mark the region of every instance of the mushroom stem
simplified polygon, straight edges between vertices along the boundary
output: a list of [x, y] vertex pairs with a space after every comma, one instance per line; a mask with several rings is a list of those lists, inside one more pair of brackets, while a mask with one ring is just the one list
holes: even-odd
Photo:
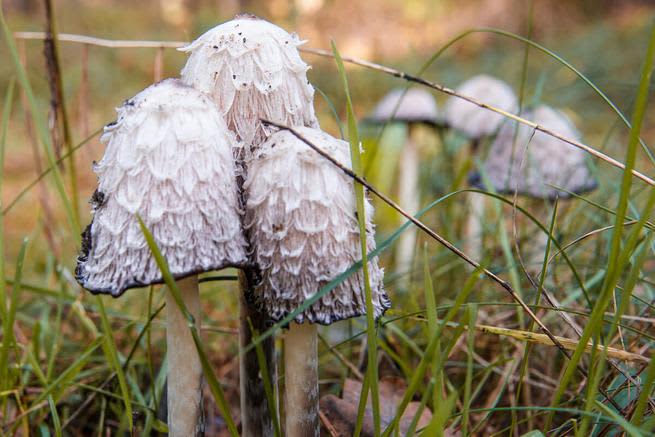
[[485, 207], [485, 197], [475, 193], [469, 193], [468, 200], [468, 214], [466, 219], [465, 238], [464, 247], [465, 253], [469, 254], [479, 261], [483, 258], [483, 226], [482, 226]]
[[[399, 202], [405, 210], [414, 213], [418, 211], [420, 202], [418, 187], [419, 183], [419, 156], [416, 138], [417, 133], [415, 128], [410, 125], [407, 140], [401, 153], [399, 167]], [[395, 261], [396, 271], [402, 275], [399, 284], [400, 289], [406, 291], [409, 284], [409, 276], [412, 266], [414, 251], [416, 243], [417, 233], [416, 227], [412, 226], [400, 236], [395, 256]]]
[[[189, 323], [185, 316], [178, 307], [172, 294], [169, 291], [166, 295], [167, 321], [167, 343], [168, 365], [167, 392], [168, 425], [170, 437], [185, 437], [202, 435], [204, 430], [204, 423], [202, 415], [202, 366], [189, 327]], [[184, 304], [196, 321], [196, 328], [200, 323], [200, 305], [198, 279], [196, 275], [176, 281]]]
[[285, 414], [286, 436], [291, 437], [318, 437], [320, 432], [319, 411], [318, 366], [317, 331], [316, 325], [308, 323], [300, 324], [291, 322], [284, 339], [285, 391]]
[[[240, 312], [239, 343], [241, 351], [239, 355], [242, 428], [242, 436], [269, 436], [274, 434], [273, 428], [272, 415], [278, 411], [270, 411], [261, 375], [261, 371], [257, 358], [257, 353], [255, 349], [244, 353], [245, 348], [253, 342], [253, 329], [261, 333], [267, 330], [268, 318], [246, 301], [246, 293], [251, 291], [252, 278], [250, 271], [240, 271], [239, 278], [241, 287], [240, 300]], [[263, 351], [271, 385], [276, 386], [276, 366], [274, 354], [274, 338], [269, 338], [260, 343]]]

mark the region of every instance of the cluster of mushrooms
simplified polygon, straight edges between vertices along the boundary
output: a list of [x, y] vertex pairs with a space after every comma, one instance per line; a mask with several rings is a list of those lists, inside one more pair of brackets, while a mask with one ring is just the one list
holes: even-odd
[[[242, 272], [241, 312], [245, 314], [262, 314], [269, 321], [281, 321], [332, 280], [362, 259], [354, 186], [349, 176], [305, 143], [309, 141], [346, 168], [351, 166], [349, 144], [322, 131], [313, 110], [314, 90], [306, 76], [309, 67], [298, 54], [299, 37], [254, 16], [244, 15], [211, 29], [182, 50], [190, 54], [180, 79], [166, 79], [147, 88], [118, 107], [118, 120], [106, 126], [102, 140], [107, 145], [103, 158], [93, 166], [100, 182], [92, 198], [93, 220], [83, 234], [83, 244], [76, 271], [77, 280], [87, 290], [119, 297], [127, 289], [163, 283], [162, 275], [141, 230], [138, 218], [148, 227], [176, 280], [184, 303], [196, 320], [200, 320], [198, 274], [233, 266]], [[517, 124], [465, 100], [450, 98], [441, 114], [432, 95], [420, 89], [392, 90], [366, 120], [376, 123], [403, 122], [409, 125], [408, 140], [400, 159], [399, 196], [406, 209], [413, 214], [420, 206], [418, 170], [420, 158], [413, 127], [423, 124], [459, 132], [471, 141], [471, 156], [482, 155], [480, 142], [490, 140], [481, 165], [469, 180], [473, 186], [549, 200], [591, 190], [597, 185], [586, 166], [584, 152], [567, 146], [564, 142]], [[317, 341], [316, 324], [329, 324], [366, 313], [363, 273], [360, 269], [295, 317], [284, 337], [285, 432], [290, 436], [319, 436]], [[167, 293], [168, 424], [170, 436], [190, 436], [202, 433], [202, 368], [186, 321], [171, 294]], [[270, 420], [247, 418], [277, 414], [263, 406], [262, 378], [257, 365], [241, 365], [243, 435], [271, 435]], [[518, 99], [509, 85], [490, 76], [476, 76], [459, 86], [458, 92], [513, 114], [518, 108]], [[573, 139], [580, 136], [570, 120], [559, 111], [546, 106], [531, 108], [524, 117]], [[377, 258], [372, 258], [368, 267], [375, 319], [379, 318], [390, 306]], [[396, 254], [396, 269], [410, 268], [417, 234], [412, 229], [403, 235]], [[479, 241], [482, 205], [476, 195], [472, 197], [467, 241]], [[375, 249], [372, 205], [366, 200], [367, 251]], [[248, 324], [241, 324], [241, 346], [248, 345]], [[266, 122], [293, 128], [279, 130]], [[480, 247], [467, 249], [473, 255], [479, 255]], [[249, 397], [248, 390], [260, 393]]]
[[[349, 144], [321, 131], [313, 109], [314, 89], [305, 77], [309, 66], [298, 56], [299, 38], [262, 19], [244, 15], [211, 29], [182, 50], [190, 54], [180, 79], [167, 79], [146, 88], [117, 109], [118, 119], [106, 127], [101, 141], [107, 146], [103, 157], [94, 167], [99, 185], [91, 200], [94, 218], [83, 234], [83, 244], [76, 271], [77, 280], [88, 291], [121, 296], [126, 289], [162, 283], [162, 274], [139, 227], [139, 217], [152, 234], [175, 279], [184, 302], [197, 321], [200, 317], [198, 274], [228, 267], [240, 268], [246, 278], [244, 305], [265, 315], [270, 321], [279, 321], [362, 258], [353, 180], [289, 130], [271, 128], [265, 121], [288, 126], [348, 168], [351, 164]], [[316, 324], [327, 324], [366, 313], [363, 273], [360, 269], [294, 318], [285, 336], [285, 429], [288, 436], [318, 436], [319, 432]], [[202, 367], [186, 321], [171, 295], [167, 293], [168, 424], [170, 436], [190, 436], [202, 433], [201, 395]], [[373, 257], [367, 265], [376, 319], [391, 305], [382, 285], [383, 271]], [[367, 250], [375, 250], [372, 206], [366, 201]], [[241, 386], [263, 385], [257, 370], [241, 377]], [[242, 414], [277, 414], [242, 401]], [[271, 429], [248, 429], [249, 421], [242, 421], [243, 435], [271, 435]]]
[[[406, 124], [408, 128], [407, 140], [399, 160], [398, 185], [398, 197], [405, 208], [412, 213], [418, 211], [420, 203], [419, 172], [419, 137], [415, 135], [417, 125], [427, 125], [440, 132], [442, 139], [445, 130], [467, 139], [470, 145], [467, 155], [475, 161], [479, 161], [478, 169], [469, 174], [470, 187], [506, 194], [522, 195], [548, 203], [557, 198], [561, 200], [594, 190], [598, 185], [587, 165], [587, 158], [584, 151], [571, 147], [563, 141], [521, 124], [466, 100], [452, 96], [440, 111], [432, 94], [422, 88], [394, 89], [382, 99], [365, 121], [377, 124], [393, 122]], [[456, 93], [515, 115], [519, 108], [518, 98], [511, 86], [502, 80], [488, 75], [477, 75], [465, 81], [456, 88]], [[481, 260], [483, 254], [484, 197], [474, 193], [468, 200], [467, 220], [464, 241], [464, 252]], [[542, 104], [523, 111], [523, 117], [571, 139], [580, 140], [581, 135], [569, 118], [561, 111]], [[406, 275], [411, 269], [415, 247], [416, 229], [404, 233], [397, 246], [395, 268], [399, 274]], [[539, 232], [532, 245], [534, 257], [527, 263], [540, 265], [548, 235]]]

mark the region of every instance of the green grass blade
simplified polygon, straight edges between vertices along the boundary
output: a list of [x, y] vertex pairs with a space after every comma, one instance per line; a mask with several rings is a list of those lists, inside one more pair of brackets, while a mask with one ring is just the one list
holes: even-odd
[[51, 394], [48, 398], [48, 402], [50, 410], [50, 414], [51, 416], [56, 437], [62, 437], [62, 432], [60, 419], [57, 410], [56, 405]]
[[[47, 168], [31, 182], [27, 185], [5, 206], [1, 209], [3, 216], [10, 212], [15, 205], [32, 189], [37, 186], [39, 182], [53, 170], [53, 166], [49, 164]], [[103, 131], [104, 127], [98, 129], [79, 143], [69, 151], [68, 151], [57, 160], [55, 162], [55, 167], [62, 163], [67, 159], [84, 146], [88, 144], [93, 139]]]
[[[441, 47], [422, 67], [418, 74], [419, 77], [450, 47], [459, 41], [471, 35], [478, 33], [490, 33], [516, 40], [537, 49], [564, 66], [572, 72], [594, 91], [612, 110], [620, 119], [627, 128], [632, 129], [632, 125], [627, 118], [605, 93], [604, 93], [585, 75], [572, 64], [544, 46], [529, 39], [505, 30], [492, 28], [477, 28], [467, 30], [456, 36]], [[639, 138], [639, 142], [647, 155], [651, 163], [655, 164], [655, 157], [643, 140]]]
[[122, 399], [125, 409], [124, 413], [129, 425], [129, 429], [133, 430], [133, 412], [130, 392], [128, 388], [124, 371], [119, 361], [118, 354], [114, 340], [111, 326], [107, 316], [103, 300], [101, 296], [95, 296], [95, 298], [99, 311], [101, 317], [102, 329], [105, 339], [103, 345], [103, 349], [108, 360], [110, 368], [115, 372], [118, 379]]
[[443, 329], [452, 319], [468, 297], [479, 277], [482, 267], [478, 267], [467, 280], [462, 289], [458, 294], [454, 304], [449, 310], [437, 329], [431, 336], [423, 357], [420, 361], [408, 385], [408, 387], [398, 407], [394, 418], [384, 432], [383, 436], [388, 436], [398, 427], [400, 419], [410, 401], [423, 382], [423, 378], [428, 365], [431, 363], [441, 336]]
[[[557, 407], [562, 396], [576, 370], [587, 343], [601, 329], [604, 312], [610, 301], [614, 289], [619, 279], [621, 272], [620, 260], [622, 249], [622, 234], [632, 182], [631, 171], [634, 167], [636, 159], [636, 151], [640, 136], [640, 132], [648, 101], [648, 91], [655, 53], [655, 27], [652, 27], [647, 53], [643, 67], [634, 110], [633, 121], [628, 144], [619, 200], [616, 212], [614, 229], [610, 245], [607, 270], [599, 295], [588, 323], [583, 332], [579, 344], [569, 362], [551, 402], [551, 407]], [[578, 433], [584, 435], [589, 424], [590, 417], [585, 415]], [[588, 412], [593, 405], [593, 390], [588, 390], [587, 404], [586, 408]], [[588, 388], [597, 386], [600, 378], [600, 372], [596, 372], [593, 379], [589, 382]], [[551, 412], [545, 425], [548, 429], [554, 416]]]
[[[6, 141], [10, 116], [12, 107], [15, 84], [13, 78], [9, 84], [5, 97], [2, 115], [2, 121], [0, 137], [0, 194], [2, 191], [4, 177], [4, 166], [6, 147]], [[4, 220], [0, 218], [0, 316], [4, 319], [6, 315], [6, 283], [4, 251]], [[0, 195], [0, 207], [2, 204], [2, 199]]]
[[[380, 419], [377, 356], [377, 336], [372, 299], [372, 293], [370, 285], [367, 243], [365, 197], [364, 186], [353, 180], [355, 194], [360, 236], [364, 283], [367, 315], [367, 331], [368, 363], [367, 370], [370, 374], [370, 386], [375, 437], [380, 434]], [[330, 42], [346, 96], [348, 124], [348, 133], [351, 153], [352, 169], [357, 175], [362, 175], [361, 145], [358, 133], [357, 124], [353, 109], [345, 68], [334, 41]]]
[[[595, 406], [604, 413], [610, 417], [625, 430], [626, 434], [631, 437], [644, 437], [647, 435], [642, 433], [639, 429], [629, 422], [606, 405], [600, 402], [595, 401]], [[586, 419], [589, 419], [589, 416], [585, 416]]]
[[[436, 332], [438, 328], [437, 319], [437, 314], [436, 301], [432, 279], [429, 266], [429, 260], [427, 252], [427, 243], [424, 247], [424, 288], [427, 322], [428, 332], [425, 338], [429, 338], [430, 333]], [[444, 388], [443, 379], [443, 373], [439, 366], [439, 362], [438, 358], [441, 351], [440, 341], [436, 347], [436, 351], [431, 365], [432, 377], [435, 382], [433, 393], [432, 403], [433, 409], [443, 400], [442, 396]]]
[[205, 377], [215, 401], [226, 423], [228, 430], [233, 437], [238, 437], [238, 431], [230, 413], [229, 406], [225, 398], [222, 388], [213, 371], [212, 366], [208, 358], [198, 332], [197, 326], [194, 318], [188, 310], [182, 299], [180, 292], [174, 279], [169, 269], [168, 265], [151, 233], [139, 216], [137, 217], [140, 227], [143, 234], [161, 273], [169, 292], [172, 293], [174, 299], [179, 309], [188, 321], [190, 330], [199, 356]]
[[3, 332], [4, 332], [2, 345], [0, 349], [0, 389], [7, 389], [11, 388], [9, 374], [9, 365], [8, 361], [10, 348], [15, 348], [14, 327], [19, 294], [20, 294], [23, 270], [25, 255], [28, 242], [26, 237], [22, 243], [16, 263], [15, 281], [12, 287], [11, 299], [7, 310], [6, 317], [3, 318]]
[[471, 395], [473, 375], [473, 358], [475, 343], [475, 329], [477, 318], [477, 305], [473, 304], [467, 308], [468, 316], [467, 349], [467, 363], [464, 388], [462, 424], [462, 435], [466, 436], [468, 430], [469, 414], [471, 399]]
[[642, 424], [643, 417], [655, 385], [655, 357], [651, 357], [651, 359], [646, 370], [646, 377], [641, 388], [641, 392], [638, 399], [631, 419], [631, 423], [636, 426], [641, 426]]
[[2, 9], [2, 4], [0, 1], [0, 23], [16, 72], [18, 80], [27, 98], [29, 104], [29, 108], [37, 130], [37, 134], [44, 148], [49, 165], [51, 166], [56, 188], [64, 208], [73, 233], [73, 237], [79, 245], [81, 235], [79, 221], [75, 215], [69, 198], [66, 192], [61, 172], [59, 168], [56, 164], [56, 159], [51, 138], [49, 134], [47, 125], [39, 109], [30, 83], [23, 65], [21, 64], [13, 35], [6, 22], [4, 16]]
[[102, 345], [104, 341], [104, 336], [99, 336], [84, 349], [75, 361], [44, 389], [38, 397], [36, 397], [32, 404], [32, 408], [45, 400], [52, 394], [55, 401], [57, 401], [61, 393], [70, 385], [70, 381], [76, 377], [91, 358], [96, 349]]

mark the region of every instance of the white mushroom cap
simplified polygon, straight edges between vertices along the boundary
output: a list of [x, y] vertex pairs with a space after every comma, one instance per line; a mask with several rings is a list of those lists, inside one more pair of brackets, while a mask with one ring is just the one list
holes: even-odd
[[390, 121], [399, 121], [409, 123], [420, 123], [437, 124], [438, 112], [436, 101], [431, 93], [421, 88], [411, 88], [406, 91], [403, 89], [394, 89], [384, 96], [367, 118], [368, 122], [383, 123]]
[[[495, 133], [499, 128], [505, 119], [502, 115], [480, 107], [472, 103], [457, 97], [451, 96], [447, 101], [444, 109], [447, 124], [472, 139], [478, 139]], [[518, 100], [512, 88], [505, 81], [486, 75], [477, 75], [462, 83], [456, 90], [460, 94], [514, 114], [518, 107]]]
[[105, 155], [94, 167], [100, 183], [91, 201], [93, 208], [93, 220], [83, 234], [83, 245], [75, 275], [81, 285], [90, 291], [118, 296], [126, 289], [161, 282], [162, 277], [138, 224], [137, 214], [143, 219], [168, 262], [172, 274], [178, 278], [206, 271], [244, 264], [246, 260], [245, 240], [241, 230], [233, 156], [234, 139], [211, 100], [201, 93], [175, 79], [170, 79], [148, 87], [117, 109], [118, 120], [106, 127], [102, 140], [106, 145]]
[[[518, 193], [538, 198], [551, 199], [556, 197], [569, 198], [570, 194], [552, 187], [553, 185], [578, 194], [590, 191], [598, 187], [585, 162], [587, 153], [579, 149], [547, 134], [537, 131], [526, 125], [520, 125], [517, 132], [516, 121], [503, 126], [492, 144], [483, 167], [486, 175], [494, 188], [500, 193], [512, 193], [518, 188]], [[542, 104], [525, 116], [536, 123], [571, 139], [578, 140], [582, 137], [569, 118], [559, 111]], [[483, 186], [478, 176], [475, 185]]]
[[303, 43], [295, 34], [290, 34], [276, 25], [253, 16], [240, 16], [235, 19], [219, 25], [208, 31], [181, 50], [191, 54], [181, 73], [184, 82], [212, 96], [224, 116], [228, 126], [245, 145], [256, 147], [275, 130], [262, 124], [260, 118], [290, 126], [318, 126], [313, 107], [314, 90], [307, 80], [306, 73], [309, 67], [300, 57], [297, 47]]
[[[361, 258], [361, 252], [353, 181], [329, 161], [287, 130], [274, 134], [262, 145], [249, 164], [248, 177], [244, 186], [247, 195], [246, 222], [253, 243], [254, 259], [261, 269], [262, 280], [255, 290], [255, 300], [272, 319], [280, 320]], [[326, 324], [366, 313], [363, 274], [361, 270], [338, 285], [308, 309], [296, 317], [294, 321]], [[351, 166], [349, 144], [336, 139], [317, 129], [297, 128], [302, 136], [328, 153], [345, 166]], [[379, 268], [377, 258], [369, 259], [370, 282], [376, 319], [391, 305], [383, 287], [383, 270]], [[371, 219], [374, 210], [368, 200], [366, 206], [367, 232], [367, 247], [369, 252], [375, 250], [374, 229]]]

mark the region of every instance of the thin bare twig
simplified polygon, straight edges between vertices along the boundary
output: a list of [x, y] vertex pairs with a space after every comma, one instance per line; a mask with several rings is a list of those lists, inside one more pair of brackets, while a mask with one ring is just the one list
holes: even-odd
[[[350, 169], [342, 164], [319, 147], [303, 137], [303, 135], [293, 128], [267, 120], [262, 119], [261, 122], [279, 129], [288, 131], [315, 151], [328, 160], [347, 175], [362, 185], [406, 218], [425, 233], [472, 266], [480, 271], [503, 288], [519, 305], [538, 326], [567, 359], [571, 359], [571, 355], [565, 347], [559, 340], [543, 323], [514, 290], [510, 284], [489, 270], [482, 266], [443, 237], [434, 231], [418, 219], [412, 216], [386, 195], [382, 193]], [[598, 388], [602, 395], [616, 408], [621, 408], [604, 389]], [[587, 377], [587, 371], [578, 364], [576, 367], [583, 376]]]
[[[534, 122], [521, 117], [457, 92], [449, 88], [393, 68], [356, 58], [347, 56], [341, 56], [343, 61], [381, 72], [412, 82], [431, 88], [442, 93], [462, 99], [482, 108], [492, 111], [512, 120], [530, 127], [536, 130], [565, 142], [586, 152], [622, 170], [625, 170], [625, 165], [619, 161], [591, 147], [580, 142], [566, 137]], [[333, 57], [332, 52], [324, 49], [304, 48], [299, 48], [301, 52], [327, 57]], [[632, 169], [631, 174], [651, 186], [655, 186], [655, 180], [643, 174], [636, 170]]]
[[[536, 130], [565, 142], [586, 152], [624, 171], [625, 165], [619, 161], [591, 147], [580, 142], [566, 137], [529, 120], [461, 94], [449, 88], [386, 66], [349, 56], [342, 56], [342, 60], [349, 63], [385, 73], [405, 80], [423, 85], [438, 91], [467, 101], [480, 107], [500, 114], [517, 122], [531, 127]], [[62, 34], [57, 35], [60, 41], [87, 44], [110, 48], [179, 48], [185, 46], [189, 42], [177, 41], [125, 40], [113, 40], [73, 34]], [[15, 32], [14, 37], [18, 39], [44, 39], [46, 35], [42, 32]], [[300, 52], [326, 57], [333, 57], [332, 52], [324, 49], [308, 48], [299, 47]], [[655, 180], [632, 168], [631, 173], [636, 177], [650, 185], [655, 187]]]

